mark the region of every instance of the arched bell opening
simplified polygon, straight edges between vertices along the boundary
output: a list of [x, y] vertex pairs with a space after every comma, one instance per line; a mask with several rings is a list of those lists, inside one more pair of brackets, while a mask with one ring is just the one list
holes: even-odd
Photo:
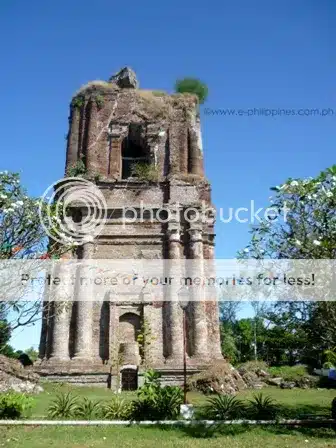
[[132, 312], [128, 312], [120, 316], [119, 323], [119, 331], [120, 343], [132, 343], [137, 342], [137, 339], [141, 326], [140, 316]]
[[139, 163], [144, 164], [150, 164], [149, 152], [149, 148], [144, 137], [143, 126], [139, 124], [130, 124], [129, 126], [128, 135], [123, 139], [121, 147], [122, 163], [122, 173], [121, 178], [126, 179], [130, 177], [136, 177], [134, 166]]

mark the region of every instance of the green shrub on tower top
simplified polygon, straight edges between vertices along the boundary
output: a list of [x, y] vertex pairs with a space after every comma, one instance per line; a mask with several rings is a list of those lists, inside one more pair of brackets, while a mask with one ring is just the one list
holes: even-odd
[[177, 80], [175, 85], [175, 89], [177, 93], [188, 93], [195, 94], [198, 98], [200, 104], [203, 104], [207, 98], [208, 94], [208, 88], [206, 84], [196, 78], [187, 78]]

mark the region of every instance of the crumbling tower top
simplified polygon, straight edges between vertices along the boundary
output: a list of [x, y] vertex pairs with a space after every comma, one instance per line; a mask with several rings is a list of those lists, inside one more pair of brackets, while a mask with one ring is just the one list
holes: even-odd
[[135, 72], [130, 68], [128, 67], [124, 67], [118, 72], [109, 79], [109, 82], [116, 84], [118, 87], [123, 88], [139, 88], [139, 83], [136, 76]]
[[135, 73], [130, 67], [124, 67], [107, 81], [93, 81], [82, 87], [73, 97], [70, 107], [70, 128], [68, 138], [66, 168], [67, 170], [80, 162], [85, 165], [87, 171], [106, 181], [119, 181], [133, 177], [133, 166], [138, 163], [149, 165], [150, 171], [156, 173], [158, 182], [174, 178], [204, 182], [202, 144], [198, 98], [192, 94], [170, 94], [162, 91], [141, 89]]

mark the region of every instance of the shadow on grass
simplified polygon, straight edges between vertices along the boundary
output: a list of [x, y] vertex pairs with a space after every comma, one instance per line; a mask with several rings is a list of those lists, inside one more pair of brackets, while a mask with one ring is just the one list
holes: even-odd
[[195, 423], [189, 426], [179, 427], [179, 430], [189, 437], [198, 438], [212, 438], [216, 436], [237, 436], [250, 430], [250, 427], [247, 425], [222, 425], [218, 424], [206, 425], [200, 422], [199, 423]]
[[178, 432], [188, 437], [192, 438], [196, 438], [209, 439], [218, 436], [237, 436], [251, 429], [248, 425], [225, 425], [215, 424], [207, 425], [201, 422], [194, 421], [189, 426], [181, 425], [177, 425], [171, 426], [163, 425], [147, 426], [142, 428], [150, 429], [157, 428], [166, 433], [171, 432]]
[[[266, 432], [275, 436], [278, 435], [302, 435], [308, 438], [316, 438], [328, 440], [335, 440], [336, 436], [336, 425], [330, 425], [327, 427], [306, 427], [277, 425], [263, 426], [242, 424], [240, 425], [233, 425], [215, 424], [207, 425], [201, 422], [196, 421], [187, 426], [172, 426], [158, 425], [157, 428], [165, 432], [179, 432], [185, 436], [190, 438], [205, 439], [210, 439], [215, 437], [228, 436], [235, 437], [247, 432]], [[151, 426], [145, 428], [149, 429], [154, 428]]]
[[[278, 403], [277, 401], [276, 406], [276, 410], [275, 417], [282, 419], [312, 419], [314, 420], [320, 418], [328, 419], [331, 418], [331, 401], [329, 406], [317, 404], [293, 404], [293, 405]], [[204, 406], [200, 406], [196, 411], [196, 419], [202, 419], [206, 420], [208, 417], [208, 409]], [[248, 408], [246, 408], [244, 413], [238, 417], [247, 419], [254, 420], [258, 418], [255, 414], [250, 412]], [[269, 414], [269, 419], [273, 419], [274, 415]]]
[[336, 436], [336, 425], [330, 425], [327, 427], [297, 427], [299, 426], [292, 427], [288, 427], [279, 425], [275, 426], [264, 427], [263, 429], [272, 434], [277, 435], [295, 435], [299, 434], [303, 435], [307, 437], [325, 439], [331, 439], [335, 440]]
[[[195, 421], [188, 425], [180, 425], [172, 426], [160, 425], [154, 426], [165, 432], [178, 432], [188, 437], [192, 438], [196, 438], [209, 439], [218, 436], [237, 436], [251, 429], [251, 427], [247, 425], [223, 425], [214, 423], [210, 425]], [[148, 430], [154, 427], [152, 426], [147, 427]]]
[[336, 434], [336, 427], [332, 428], [331, 426], [322, 428], [320, 427], [311, 428], [305, 427], [287, 427], [279, 425], [277, 426], [272, 426], [226, 425], [215, 425], [207, 426], [200, 423], [194, 425], [176, 428], [177, 429], [186, 435], [193, 438], [212, 438], [218, 436], [229, 436], [233, 437], [238, 436], [246, 432], [258, 432], [263, 431], [275, 435], [296, 435], [300, 434], [309, 437], [313, 437], [327, 440], [331, 439], [335, 440]]
[[321, 406], [316, 404], [312, 405], [297, 405], [289, 406], [279, 404], [277, 405], [278, 411], [278, 417], [286, 419], [304, 419], [320, 417], [327, 418], [331, 418], [331, 407], [329, 408], [325, 406]]

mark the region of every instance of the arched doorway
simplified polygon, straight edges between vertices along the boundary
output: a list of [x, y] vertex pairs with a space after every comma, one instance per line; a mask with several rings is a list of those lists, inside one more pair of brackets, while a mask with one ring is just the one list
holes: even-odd
[[134, 368], [126, 367], [121, 370], [121, 387], [122, 391], [133, 391], [137, 389], [138, 387], [138, 372], [136, 368]]

